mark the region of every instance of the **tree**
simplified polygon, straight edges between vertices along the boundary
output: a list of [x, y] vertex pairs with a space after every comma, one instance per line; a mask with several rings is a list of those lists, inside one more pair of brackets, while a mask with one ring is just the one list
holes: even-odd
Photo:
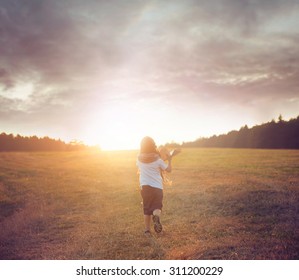
[[243, 148], [251, 148], [284, 149], [299, 149], [299, 115], [296, 119], [292, 119], [288, 121], [283, 120], [282, 115], [279, 115], [278, 122], [272, 121], [261, 125], [257, 125], [249, 129], [247, 125], [243, 126], [239, 131], [231, 131], [227, 134], [216, 136], [215, 135], [209, 138], [202, 138], [195, 141], [196, 142], [183, 143], [182, 147], [220, 147]]
[[49, 138], [50, 137], [38, 138], [37, 136], [25, 137], [19, 135], [15, 136], [13, 134], [9, 134], [1, 133], [0, 136], [0, 151], [8, 151], [6, 152], [13, 151], [66, 151], [81, 150], [86, 148], [86, 146], [79, 142], [75, 143], [67, 144], [61, 140], [57, 140]]

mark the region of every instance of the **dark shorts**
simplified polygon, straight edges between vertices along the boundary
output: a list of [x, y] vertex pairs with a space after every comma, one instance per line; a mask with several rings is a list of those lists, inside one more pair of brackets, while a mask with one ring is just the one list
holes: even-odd
[[162, 205], [163, 195], [163, 190], [161, 189], [152, 187], [147, 185], [143, 185], [141, 191], [141, 195], [143, 199], [143, 207], [144, 215], [152, 215], [154, 210], [158, 209], [162, 210], [163, 204]]

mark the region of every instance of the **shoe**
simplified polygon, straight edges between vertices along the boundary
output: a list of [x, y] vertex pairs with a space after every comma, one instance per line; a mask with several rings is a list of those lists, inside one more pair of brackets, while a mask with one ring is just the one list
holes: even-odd
[[156, 233], [160, 233], [162, 230], [162, 224], [160, 222], [160, 217], [156, 215], [154, 215], [153, 218], [154, 225], [154, 229]]

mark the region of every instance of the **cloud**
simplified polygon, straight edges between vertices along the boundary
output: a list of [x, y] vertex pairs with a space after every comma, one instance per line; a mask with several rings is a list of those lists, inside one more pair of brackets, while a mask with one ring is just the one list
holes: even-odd
[[157, 83], [175, 85], [187, 92], [196, 92], [200, 95], [205, 95], [207, 91], [216, 98], [220, 94], [224, 95], [228, 102], [240, 102], [244, 99], [253, 98], [259, 98], [261, 94], [270, 96], [283, 96], [287, 98], [298, 95], [298, 83], [296, 79], [298, 72], [298, 54], [296, 50], [297, 34], [272, 32], [264, 30], [269, 20], [273, 21], [276, 18], [286, 19], [296, 5], [293, 0], [283, 4], [279, 1], [265, 1], [261, 4], [253, 1], [222, 1], [223, 6], [217, 1], [205, 1], [203, 4], [183, 12], [177, 16], [169, 19], [163, 35], [156, 35], [162, 37], [159, 47], [151, 50], [149, 57], [156, 57], [153, 61], [146, 64], [147, 73], [155, 73]]
[[[79, 127], [88, 120], [90, 112], [100, 110], [108, 104], [132, 98], [136, 104], [144, 104], [144, 100], [158, 100], [176, 108], [181, 106], [199, 104], [234, 104], [241, 106], [252, 103], [278, 107], [277, 102], [270, 102], [274, 99], [282, 101], [297, 100], [298, 94], [299, 55], [297, 51], [299, 36], [294, 23], [298, 17], [299, 3], [294, 0], [266, 0], [262, 1], [246, 0], [201, 1], [197, 0], [175, 1], [126, 1], [32, 0], [1, 0], [0, 15], [0, 88], [1, 119], [16, 127], [17, 119], [22, 123], [27, 122], [33, 127], [42, 127], [44, 122], [54, 130], [59, 126], [70, 127], [74, 121]], [[24, 99], [9, 96], [9, 92], [23, 84], [30, 84], [34, 90]]]
[[13, 87], [14, 83], [11, 78], [8, 72], [4, 69], [0, 69], [0, 85], [2, 85], [4, 91], [5, 90], [6, 90], [12, 87]]
[[[87, 75], [101, 67], [105, 68], [118, 63], [121, 59], [120, 54], [119, 37], [122, 30], [127, 23], [129, 14], [130, 5], [113, 5], [113, 1], [109, 1], [110, 4], [100, 1], [90, 1], [82, 3], [82, 1], [28, 1], [7, 1], [2, 4], [1, 13], [1, 31], [2, 35], [1, 54], [1, 60], [6, 63], [6, 67], [13, 67], [14, 72], [38, 71], [40, 75], [48, 77], [48, 81], [59, 81], [75, 75]], [[15, 64], [11, 65], [12, 60]]]
[[[116, 72], [118, 67], [126, 67], [128, 61], [133, 61], [134, 66], [153, 72], [164, 67], [164, 71], [173, 71], [173, 69], [202, 72], [202, 76], [216, 76], [217, 70], [220, 76], [226, 72], [233, 73], [253, 69], [248, 64], [250, 60], [254, 62], [254, 58], [260, 59], [262, 54], [266, 58], [265, 39], [259, 37], [258, 31], [269, 18], [290, 13], [294, 7], [296, 1], [263, 1], [262, 3], [254, 1], [183, 1], [173, 1], [166, 4], [161, 1], [149, 1], [148, 5], [135, 1], [125, 4], [121, 1], [84, 1], [7, 1], [2, 1], [1, 16], [2, 35], [1, 61], [10, 84], [17, 79], [34, 79], [37, 83], [54, 84], [70, 84], [75, 81], [106, 78]], [[270, 52], [269, 56], [280, 52], [279, 45]], [[260, 40], [259, 44], [254, 44], [254, 40]], [[250, 28], [251, 32], [244, 32]]]

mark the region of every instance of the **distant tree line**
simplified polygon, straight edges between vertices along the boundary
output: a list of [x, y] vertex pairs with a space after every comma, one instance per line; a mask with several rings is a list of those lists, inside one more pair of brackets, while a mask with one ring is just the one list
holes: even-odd
[[81, 150], [85, 148], [85, 147], [82, 143], [74, 141], [68, 144], [60, 140], [52, 139], [48, 137], [39, 138], [36, 136], [25, 137], [18, 135], [14, 136], [13, 134], [9, 134], [1, 133], [0, 136], [0, 152], [17, 151], [70, 151]]
[[246, 125], [242, 127], [239, 131], [232, 131], [226, 134], [215, 136], [215, 135], [209, 138], [200, 138], [193, 142], [184, 142], [181, 147], [217, 147], [240, 148], [282, 149], [299, 149], [299, 117], [286, 121], [285, 122], [280, 114], [278, 121], [273, 120], [270, 122], [250, 128]]

